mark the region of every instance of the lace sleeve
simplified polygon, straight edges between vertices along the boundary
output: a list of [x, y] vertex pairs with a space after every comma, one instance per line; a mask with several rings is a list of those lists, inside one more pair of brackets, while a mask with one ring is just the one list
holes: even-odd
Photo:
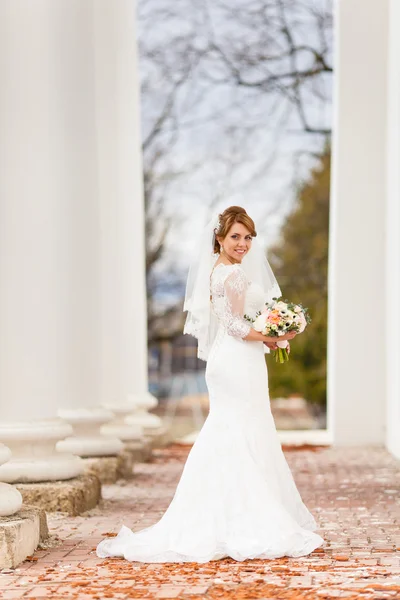
[[228, 334], [236, 337], [243, 338], [247, 336], [252, 326], [243, 318], [244, 312], [245, 294], [247, 287], [247, 281], [246, 276], [240, 268], [237, 268], [227, 277], [224, 283], [225, 306], [224, 315], [224, 323]]

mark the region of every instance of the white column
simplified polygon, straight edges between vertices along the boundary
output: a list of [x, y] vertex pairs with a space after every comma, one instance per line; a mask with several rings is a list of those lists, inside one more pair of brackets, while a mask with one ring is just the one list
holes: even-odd
[[140, 85], [137, 73], [137, 49], [135, 21], [135, 3], [130, 0], [109, 1], [97, 0], [94, 5], [96, 115], [98, 136], [99, 188], [101, 231], [101, 388], [102, 404], [117, 413], [117, 420], [103, 428], [102, 432], [117, 434], [124, 440], [134, 439], [142, 436], [141, 424], [133, 417], [127, 425], [125, 418], [134, 408], [134, 402], [157, 404], [156, 400], [149, 396], [147, 374], [147, 335], [143, 183], [139, 110], [139, 95]]
[[387, 448], [400, 459], [400, 346], [398, 342], [400, 338], [400, 321], [394, 317], [398, 306], [400, 306], [400, 35], [400, 5], [398, 0], [390, 0], [389, 31], [388, 84], [388, 110], [387, 133], [388, 137], [387, 158], [388, 169], [387, 174], [387, 242], [386, 249], [387, 313], [387, 337], [388, 343], [387, 370]]
[[[102, 304], [101, 263], [102, 228], [109, 226], [101, 220], [102, 166], [99, 154], [103, 128], [107, 127], [108, 114], [102, 114], [99, 119], [98, 108], [99, 93], [98, 86], [103, 67], [107, 70], [109, 61], [113, 75], [119, 70], [110, 58], [105, 57], [106, 65], [99, 64], [97, 28], [97, 13], [106, 7], [97, 0], [64, 0], [53, 3], [49, 0], [49, 6], [57, 15], [57, 49], [56, 68], [59, 73], [58, 91], [64, 105], [65, 124], [71, 142], [69, 159], [72, 164], [68, 176], [71, 182], [70, 206], [75, 218], [70, 221], [70, 258], [73, 263], [71, 274], [71, 299], [72, 343], [70, 349], [69, 396], [59, 406], [58, 415], [73, 427], [73, 435], [57, 444], [59, 452], [71, 452], [82, 457], [116, 455], [124, 446], [114, 433], [106, 438], [100, 433], [101, 427], [114, 419], [113, 412], [101, 406], [101, 308]], [[115, 93], [115, 82], [111, 76], [108, 81], [111, 95]], [[109, 4], [111, 10], [118, 10], [119, 2]], [[112, 34], [113, 26], [111, 20], [107, 25]], [[103, 40], [107, 55], [108, 40]]]
[[[0, 517], [10, 516], [16, 513], [22, 507], [22, 497], [19, 491], [14, 487], [8, 484], [2, 483], [0, 481]], [[0, 466], [10, 460], [11, 452], [7, 447], [0, 443]]]
[[68, 223], [72, 217], [68, 205], [69, 198], [76, 191], [71, 189], [66, 166], [76, 154], [68, 153], [69, 140], [62, 106], [59, 101], [58, 76], [55, 70], [53, 38], [57, 37], [48, 8], [51, 2], [38, 1], [34, 6], [20, 0], [6, 0], [0, 4], [0, 307], [0, 440], [5, 441], [12, 451], [13, 458], [0, 468], [0, 478], [4, 481], [21, 481], [68, 478], [80, 473], [82, 469], [79, 459], [72, 456], [58, 456], [55, 452], [55, 442], [70, 432], [70, 427], [61, 421], [54, 420], [57, 404], [68, 395], [67, 381], [69, 333], [69, 322], [66, 318], [71, 300], [67, 276], [71, 268], [67, 251], [70, 245]]
[[336, 4], [336, 15], [334, 123], [329, 276], [328, 404], [328, 427], [333, 433], [334, 443], [339, 445], [380, 444], [385, 440], [386, 344], [384, 325], [385, 303], [385, 219], [386, 133], [388, 0], [381, 0], [378, 10], [376, 0], [365, 0], [360, 8], [359, 0], [339, 0]]
[[33, 4], [22, 0], [5, 0], [0, 5], [0, 329], [0, 440], [5, 441], [12, 451], [12, 459], [0, 468], [0, 478], [4, 481], [33, 481], [70, 478], [80, 473], [83, 467], [79, 458], [54, 451], [57, 441], [71, 434], [71, 426], [55, 418], [58, 407], [95, 406], [99, 398], [99, 247], [98, 174], [94, 104], [92, 33], [92, 0], [39, 0]]

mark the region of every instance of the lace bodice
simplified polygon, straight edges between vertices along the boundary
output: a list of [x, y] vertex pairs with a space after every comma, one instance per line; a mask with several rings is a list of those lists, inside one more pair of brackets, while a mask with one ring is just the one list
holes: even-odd
[[263, 306], [263, 295], [261, 287], [248, 281], [245, 273], [240, 264], [226, 265], [220, 263], [214, 270], [211, 277], [211, 287], [210, 285], [213, 312], [229, 335], [240, 338], [247, 337], [251, 327], [250, 323], [244, 319], [244, 314], [254, 317], [256, 312]]

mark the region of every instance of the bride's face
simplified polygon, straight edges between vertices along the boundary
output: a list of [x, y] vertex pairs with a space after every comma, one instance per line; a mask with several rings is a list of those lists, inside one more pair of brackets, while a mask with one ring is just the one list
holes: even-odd
[[221, 250], [223, 247], [223, 253], [229, 256], [234, 262], [241, 262], [243, 258], [251, 248], [252, 238], [250, 231], [241, 223], [234, 223], [230, 230], [228, 232], [225, 238], [217, 238], [221, 246]]

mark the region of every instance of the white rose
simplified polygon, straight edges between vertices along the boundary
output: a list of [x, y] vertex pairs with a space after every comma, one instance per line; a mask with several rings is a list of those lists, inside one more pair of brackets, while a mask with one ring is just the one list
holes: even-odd
[[306, 327], [307, 326], [307, 322], [303, 312], [299, 313], [300, 321], [299, 333], [302, 333]]
[[294, 309], [294, 312], [298, 313], [302, 312], [301, 307], [297, 305], [296, 305]]
[[288, 345], [288, 341], [286, 340], [282, 341], [278, 341], [277, 344], [279, 348], [286, 348]]
[[265, 315], [260, 314], [255, 320], [253, 324], [253, 327], [256, 331], [261, 332], [262, 332], [265, 326]]

